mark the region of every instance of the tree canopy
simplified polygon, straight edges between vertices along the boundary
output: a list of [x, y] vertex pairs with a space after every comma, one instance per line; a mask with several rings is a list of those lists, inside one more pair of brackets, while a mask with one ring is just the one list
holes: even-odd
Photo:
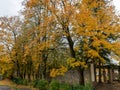
[[[111, 60], [110, 56], [113, 54], [119, 57], [120, 55], [119, 45], [120, 45], [119, 39], [120, 33], [120, 18], [115, 13], [115, 9], [113, 5], [111, 0], [25, 0], [23, 3], [24, 8], [21, 13], [23, 16], [23, 20], [17, 16], [9, 17], [1, 17], [0, 20], [0, 64], [1, 73], [9, 77], [13, 77], [28, 78], [29, 80], [34, 79], [39, 79], [44, 78], [46, 79], [60, 75], [64, 75], [64, 73], [71, 69], [76, 69], [80, 74], [80, 78], [83, 78], [83, 73], [86, 68], [88, 68], [90, 63], [99, 64], [97, 63], [105, 64]], [[80, 80], [80, 84], [84, 84], [84, 80]]]

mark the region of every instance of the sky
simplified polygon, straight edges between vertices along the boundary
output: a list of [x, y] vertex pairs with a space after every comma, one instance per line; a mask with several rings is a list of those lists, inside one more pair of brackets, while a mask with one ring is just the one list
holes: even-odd
[[[18, 15], [20, 10], [22, 9], [21, 6], [22, 6], [21, 3], [23, 0], [0, 0], [0, 16], [11, 16]], [[118, 12], [120, 9], [120, 0], [113, 0], [116, 8]]]
[[119, 12], [120, 10], [120, 0], [113, 0], [113, 2], [117, 11]]
[[18, 13], [21, 9], [22, 7], [21, 2], [24, 0], [0, 0], [0, 16], [12, 16], [20, 14]]

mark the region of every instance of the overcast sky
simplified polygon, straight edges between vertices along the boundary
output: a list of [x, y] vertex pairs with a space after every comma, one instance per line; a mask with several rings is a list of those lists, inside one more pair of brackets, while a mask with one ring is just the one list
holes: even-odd
[[115, 8], [116, 6], [117, 11], [120, 11], [120, 0], [113, 0], [114, 2]]
[[18, 15], [18, 12], [21, 8], [21, 2], [24, 0], [0, 0], [0, 16], [9, 16]]
[[[24, 0], [0, 0], [0, 16], [11, 16], [18, 15], [18, 12], [21, 8], [21, 2]], [[120, 10], [120, 0], [114, 0], [114, 3], [116, 7], [116, 9]]]

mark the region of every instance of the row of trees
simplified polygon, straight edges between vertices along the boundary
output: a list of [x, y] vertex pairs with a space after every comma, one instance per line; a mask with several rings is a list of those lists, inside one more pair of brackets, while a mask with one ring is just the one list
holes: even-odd
[[35, 79], [41, 79], [39, 78], [49, 79], [58, 75], [62, 75], [69, 70], [74, 68], [79, 72], [80, 76], [80, 84], [84, 84], [84, 77], [83, 73], [86, 68], [89, 67], [89, 64], [92, 63], [98, 64], [100, 66], [106, 63], [110, 60], [109, 56], [112, 54], [119, 56], [120, 51], [118, 47], [120, 43], [116, 40], [119, 38], [119, 17], [115, 13], [114, 7], [112, 4], [111, 0], [25, 0], [23, 3], [24, 8], [21, 13], [23, 18], [17, 16], [11, 17], [1, 17], [0, 20], [0, 68], [1, 73], [10, 77], [19, 77], [24, 79], [27, 78], [28, 80]]

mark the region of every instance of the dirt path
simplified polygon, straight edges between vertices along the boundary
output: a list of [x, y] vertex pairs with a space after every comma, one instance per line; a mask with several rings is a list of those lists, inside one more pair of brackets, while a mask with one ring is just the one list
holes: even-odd
[[120, 90], [120, 84], [98, 84], [95, 86], [95, 90]]
[[0, 83], [0, 90], [17, 90], [15, 89], [11, 89], [10, 87], [14, 88], [18, 88], [18, 90], [33, 90], [29, 88], [31, 87], [23, 85], [18, 85], [14, 83], [10, 80], [8, 79], [3, 79], [5, 80], [1, 80]]
[[19, 88], [19, 90], [31, 90], [33, 89], [25, 88]]
[[0, 90], [11, 90], [11, 88], [7, 86], [0, 86]]
[[[17, 89], [13, 89], [8, 86], [0, 86], [0, 90], [15, 90]], [[26, 88], [20, 88], [17, 90], [30, 90], [32, 89]]]

